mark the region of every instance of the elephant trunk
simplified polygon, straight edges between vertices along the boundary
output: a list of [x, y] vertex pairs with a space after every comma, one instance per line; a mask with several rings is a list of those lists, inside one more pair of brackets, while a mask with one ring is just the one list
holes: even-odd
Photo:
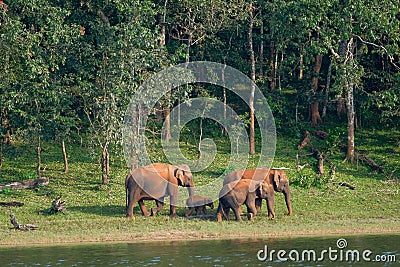
[[288, 216], [292, 215], [292, 210], [290, 198], [290, 189], [288, 185], [282, 192], [284, 194], [286, 205], [288, 210], [288, 214], [287, 214]]
[[188, 187], [187, 188], [190, 199], [191, 198], [194, 196], [194, 187], [192, 186]]

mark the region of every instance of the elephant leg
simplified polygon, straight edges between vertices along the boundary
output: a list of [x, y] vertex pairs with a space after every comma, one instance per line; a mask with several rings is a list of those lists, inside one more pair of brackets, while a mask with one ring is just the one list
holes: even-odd
[[225, 217], [225, 219], [228, 219], [227, 215], [225, 214], [227, 214], [227, 210], [229, 210], [229, 208], [223, 207], [225, 206], [221, 203], [221, 199], [220, 201], [217, 209], [217, 215], [216, 213], [217, 221], [220, 222], [222, 221], [222, 217]]
[[194, 207], [195, 211], [195, 215], [197, 215], [201, 214], [201, 212], [198, 206], [196, 206]]
[[257, 198], [255, 201], [255, 205], [257, 212], [260, 212], [262, 205], [262, 200], [261, 198]]
[[133, 218], [134, 217], [133, 212], [133, 208], [134, 204], [133, 200], [129, 200], [128, 203], [128, 204], [126, 208], [126, 217], [131, 218]]
[[256, 202], [251, 200], [249, 201], [247, 201], [246, 204], [248, 212], [247, 217], [249, 221], [253, 221], [254, 215], [255, 217], [258, 212], [257, 211], [257, 207], [255, 205]]
[[150, 216], [150, 212], [147, 209], [144, 204], [144, 202], [142, 199], [138, 201], [139, 206], [141, 211], [143, 215], [147, 217], [148, 216]]
[[266, 200], [267, 201], [268, 215], [269, 218], [273, 219], [275, 218], [274, 205], [274, 197], [272, 197]]
[[201, 209], [203, 214], [206, 215], [207, 215], [206, 205], [203, 205]]
[[152, 208], [151, 211], [151, 216], [157, 215], [156, 214], [156, 213], [162, 210], [164, 206], [162, 205], [164, 205], [163, 202], [163, 198], [159, 200], [155, 200], [157, 208], [156, 206], [156, 208]]
[[172, 205], [170, 205], [170, 216], [174, 217], [178, 217], [177, 213], [176, 212], [176, 206]]
[[236, 220], [240, 222], [242, 221], [241, 216], [241, 211], [240, 207], [235, 207], [237, 208], [232, 208], [235, 213]]
[[170, 183], [169, 188], [170, 202], [170, 216], [174, 217], [178, 217], [177, 213], [176, 212], [176, 207], [178, 200], [178, 189], [176, 185], [171, 185]]
[[135, 192], [135, 190], [128, 190], [127, 195], [127, 199], [128, 203], [126, 209], [126, 217], [131, 218], [135, 217], [133, 213], [134, 203], [137, 202], [137, 198]]
[[230, 213], [230, 209], [229, 208], [225, 210], [225, 214], [227, 218], [229, 217]]
[[194, 207], [190, 207], [189, 210], [185, 215], [185, 217], [187, 217], [191, 215], [195, 210], [195, 208]]
[[173, 196], [170, 196], [170, 216], [174, 217], [178, 217], [177, 213], [176, 212], [176, 204], [174, 203], [177, 203], [177, 195]]
[[228, 221], [230, 212], [230, 207], [225, 207], [224, 210], [225, 216], [226, 214], [226, 218]]

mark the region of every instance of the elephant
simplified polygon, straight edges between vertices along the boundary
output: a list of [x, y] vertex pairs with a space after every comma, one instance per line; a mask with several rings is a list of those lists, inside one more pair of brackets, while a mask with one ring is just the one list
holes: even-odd
[[214, 207], [212, 199], [210, 197], [196, 196], [198, 195], [190, 197], [186, 200], [186, 204], [189, 209], [189, 211], [184, 215], [187, 217], [191, 215], [195, 210], [197, 216], [201, 214], [207, 215], [206, 206], [208, 206], [212, 209], [214, 209]]
[[[193, 196], [193, 190], [194, 184], [192, 174], [189, 167], [186, 165], [177, 166], [163, 163], [154, 163], [149, 165], [134, 169], [126, 176], [125, 184], [126, 192], [126, 216], [133, 219], [133, 207], [135, 202], [138, 202], [141, 211], [144, 216], [154, 215], [159, 211], [163, 209], [164, 201], [164, 197], [170, 196], [170, 215], [176, 217], [177, 215], [176, 208], [178, 197], [178, 186], [188, 187], [189, 197]], [[143, 200], [155, 200], [157, 208], [152, 208], [150, 214], [147, 210], [144, 204]]]
[[[246, 205], [248, 212], [247, 216], [249, 221], [253, 221], [253, 217], [257, 214], [257, 210], [255, 204], [256, 199], [270, 199], [274, 194], [273, 188], [272, 188], [266, 183], [262, 181], [254, 181], [250, 179], [243, 179], [236, 182], [232, 182], [224, 185], [220, 192], [219, 205], [217, 211], [217, 220], [218, 222], [222, 221], [222, 217], [228, 218], [228, 213], [231, 208], [235, 213], [236, 221], [242, 221], [241, 216], [241, 210], [240, 206], [244, 204]], [[271, 205], [272, 201], [267, 201], [268, 205]]]
[[[242, 179], [252, 179], [258, 181], [262, 181], [266, 183], [270, 188], [277, 192], [282, 192], [284, 195], [286, 204], [288, 211], [287, 215], [289, 216], [292, 215], [292, 210], [290, 196], [290, 192], [289, 181], [286, 174], [284, 170], [280, 169], [266, 169], [260, 168], [256, 169], [239, 170], [229, 173], [224, 179], [223, 185], [238, 181]], [[274, 196], [267, 200], [268, 211], [268, 215], [271, 219], [275, 218], [275, 213], [273, 209], [274, 205]], [[255, 205], [258, 212], [261, 209], [262, 199], [257, 199]]]

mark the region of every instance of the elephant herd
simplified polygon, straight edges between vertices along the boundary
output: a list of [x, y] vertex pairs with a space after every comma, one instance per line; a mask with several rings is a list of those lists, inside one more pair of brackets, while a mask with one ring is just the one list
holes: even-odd
[[[125, 183], [126, 193], [126, 216], [133, 219], [133, 206], [137, 202], [141, 211], [144, 216], [154, 215], [158, 212], [163, 209], [164, 201], [164, 197], [170, 197], [170, 215], [175, 217], [177, 216], [176, 209], [178, 198], [178, 186], [187, 187], [189, 196], [186, 203], [189, 209], [185, 216], [190, 216], [193, 212], [206, 214], [206, 206], [213, 208], [213, 202], [211, 198], [207, 197], [194, 195], [194, 183], [192, 174], [189, 167], [186, 165], [177, 166], [163, 163], [154, 163], [149, 165], [134, 169], [127, 175]], [[260, 168], [235, 171], [228, 174], [224, 179], [222, 188], [219, 193], [219, 203], [216, 216], [218, 221], [222, 221], [222, 218], [228, 219], [229, 212], [232, 208], [237, 221], [241, 221], [242, 212], [241, 207], [244, 204], [247, 208], [247, 217], [251, 222], [254, 216], [259, 212], [261, 208], [262, 200], [265, 199], [267, 204], [268, 216], [273, 219], [275, 217], [274, 206], [275, 191], [283, 193], [288, 211], [288, 215], [292, 214], [289, 183], [288, 179], [284, 170], [278, 169], [264, 169]], [[154, 200], [156, 204], [156, 208], [152, 208], [149, 213], [144, 204], [144, 200]]]

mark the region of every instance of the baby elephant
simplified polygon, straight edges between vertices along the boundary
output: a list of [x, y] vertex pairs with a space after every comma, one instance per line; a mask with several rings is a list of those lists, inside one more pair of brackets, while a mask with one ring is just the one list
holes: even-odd
[[[235, 213], [236, 221], [242, 221], [241, 216], [241, 205], [246, 204], [248, 212], [247, 216], [250, 221], [252, 221], [254, 216], [257, 214], [257, 210], [255, 206], [255, 199], [269, 199], [273, 198], [274, 194], [273, 188], [270, 188], [267, 184], [263, 182], [255, 181], [248, 179], [240, 179], [235, 185], [235, 181], [225, 185], [224, 185], [219, 194], [220, 198], [219, 201], [219, 205], [217, 211], [217, 221], [222, 221], [222, 215], [226, 220], [231, 208]], [[268, 205], [271, 205], [272, 201], [267, 201]], [[273, 207], [267, 207], [270, 208], [273, 210]]]
[[186, 204], [189, 209], [189, 210], [185, 215], [186, 217], [190, 216], [193, 212], [194, 210], [196, 213], [196, 215], [200, 215], [202, 213], [205, 215], [207, 215], [206, 206], [209, 206], [212, 210], [214, 207], [214, 206], [211, 198], [207, 197], [199, 196], [191, 196], [193, 197], [189, 197], [186, 201]]

